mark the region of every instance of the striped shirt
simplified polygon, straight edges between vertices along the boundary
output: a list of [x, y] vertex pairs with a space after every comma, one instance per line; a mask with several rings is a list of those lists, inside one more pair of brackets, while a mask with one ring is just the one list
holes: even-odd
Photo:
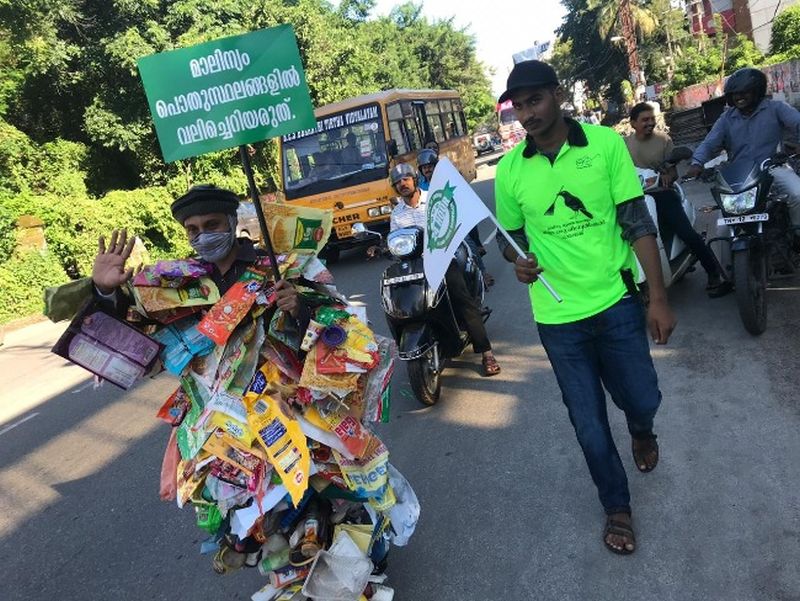
[[390, 222], [390, 231], [407, 227], [418, 226], [425, 230], [427, 225], [426, 207], [427, 193], [423, 191], [420, 191], [421, 196], [417, 207], [412, 207], [406, 204], [402, 197], [391, 213]]

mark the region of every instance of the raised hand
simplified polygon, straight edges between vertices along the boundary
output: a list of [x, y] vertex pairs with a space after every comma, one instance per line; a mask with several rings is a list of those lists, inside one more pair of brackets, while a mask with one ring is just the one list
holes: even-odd
[[114, 230], [111, 235], [108, 246], [106, 246], [105, 239], [102, 235], [98, 242], [98, 253], [93, 264], [92, 277], [93, 283], [102, 294], [110, 294], [117, 288], [127, 282], [133, 276], [133, 268], [125, 269], [125, 263], [130, 255], [135, 243], [135, 237], [127, 238], [127, 233], [124, 229], [120, 231]]

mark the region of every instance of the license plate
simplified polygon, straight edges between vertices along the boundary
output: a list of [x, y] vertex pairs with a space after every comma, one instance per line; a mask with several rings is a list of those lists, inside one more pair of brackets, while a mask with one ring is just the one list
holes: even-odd
[[732, 217], [725, 217], [719, 218], [717, 224], [720, 225], [734, 225], [752, 222], [764, 222], [769, 220], [769, 214], [764, 213], [760, 214], [755, 214]]

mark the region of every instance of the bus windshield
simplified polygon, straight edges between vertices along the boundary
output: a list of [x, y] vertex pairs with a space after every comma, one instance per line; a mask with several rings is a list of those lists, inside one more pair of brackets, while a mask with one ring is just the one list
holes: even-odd
[[284, 189], [287, 201], [298, 198], [386, 178], [388, 174], [388, 160], [381, 111], [378, 104], [360, 107], [339, 113], [318, 117], [317, 128], [287, 135], [282, 138], [282, 168], [284, 176]]

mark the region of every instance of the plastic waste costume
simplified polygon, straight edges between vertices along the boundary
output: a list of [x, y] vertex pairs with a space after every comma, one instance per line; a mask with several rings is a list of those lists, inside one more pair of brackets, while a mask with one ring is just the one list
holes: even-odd
[[[393, 341], [376, 335], [368, 328], [365, 308], [352, 306], [334, 288], [332, 275], [315, 256], [330, 232], [331, 215], [317, 210], [275, 205], [265, 207], [281, 278], [293, 283], [302, 302], [296, 317], [276, 307], [273, 270], [269, 259], [248, 241], [230, 242], [240, 244], [235, 262], [223, 275], [213, 263], [194, 259], [158, 262], [137, 273], [125, 291], [99, 297], [75, 319], [60, 346], [65, 356], [104, 376], [110, 375], [69, 355], [87, 322], [109, 321], [141, 337], [140, 348], [156, 345], [158, 357], [142, 366], [142, 374], [168, 370], [180, 380], [157, 414], [172, 427], [161, 472], [161, 498], [193, 509], [199, 527], [209, 534], [200, 551], [212, 556], [213, 569], [220, 574], [254, 566], [270, 581], [251, 598], [257, 600], [321, 598], [391, 599], [391, 589], [380, 584], [389, 544], [406, 545], [416, 525], [420, 509], [411, 486], [388, 461], [388, 449], [370, 429], [370, 423], [388, 421], [389, 387], [396, 351]], [[183, 197], [173, 204], [173, 214], [180, 221], [203, 212], [232, 214], [231, 229], [235, 232], [235, 195], [205, 194], [205, 199]], [[223, 236], [200, 236], [191, 241], [196, 250], [224, 256], [232, 248]], [[126, 389], [132, 383], [112, 380]]]

